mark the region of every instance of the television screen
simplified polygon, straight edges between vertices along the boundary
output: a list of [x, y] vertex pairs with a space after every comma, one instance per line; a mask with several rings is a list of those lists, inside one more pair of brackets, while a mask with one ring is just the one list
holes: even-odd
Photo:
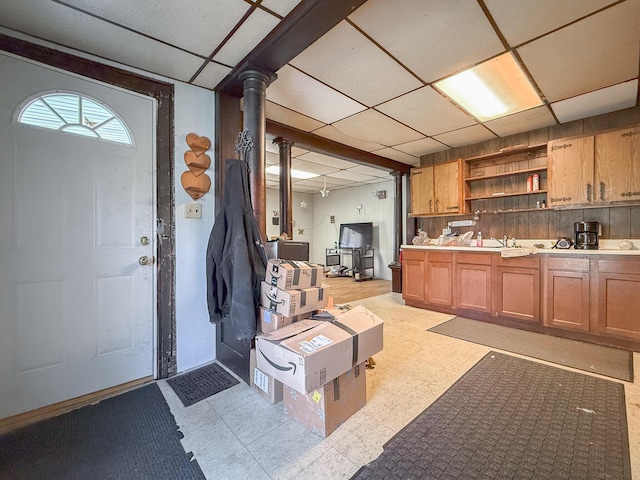
[[373, 245], [373, 222], [364, 222], [362, 223], [354, 223], [342, 224], [340, 225], [339, 248], [353, 248], [357, 249], [366, 248], [371, 248]]

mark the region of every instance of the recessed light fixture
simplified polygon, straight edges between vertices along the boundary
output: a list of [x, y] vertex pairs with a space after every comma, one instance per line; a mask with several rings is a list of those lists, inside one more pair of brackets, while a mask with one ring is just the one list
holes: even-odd
[[542, 101], [525, 74], [510, 52], [504, 54], [457, 74], [434, 83], [435, 87], [453, 100], [475, 117], [481, 121], [485, 121], [508, 115], [542, 105]]
[[[294, 169], [291, 169], [291, 177], [298, 179], [308, 179], [320, 176], [317, 174], [303, 171]], [[265, 169], [265, 172], [269, 174], [278, 175], [280, 174], [280, 169], [279, 165], [271, 165]]]

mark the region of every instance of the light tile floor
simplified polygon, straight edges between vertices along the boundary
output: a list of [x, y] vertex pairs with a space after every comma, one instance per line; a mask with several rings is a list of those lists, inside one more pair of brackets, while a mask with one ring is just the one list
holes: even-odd
[[[367, 370], [367, 404], [325, 440], [307, 430], [283, 412], [282, 404], [271, 405], [244, 382], [189, 407], [185, 408], [164, 380], [159, 385], [184, 436], [183, 447], [193, 453], [206, 477], [211, 480], [238, 479], [330, 479], [349, 478], [363, 465], [376, 458], [382, 451], [383, 444], [434, 401], [491, 349], [429, 332], [428, 328], [448, 320], [452, 316], [405, 306], [399, 293], [390, 293], [356, 302], [364, 305], [384, 319], [384, 350], [374, 356], [376, 363], [375, 369]], [[640, 479], [640, 379], [632, 383], [624, 382], [625, 392], [633, 479]], [[640, 354], [634, 353], [635, 372], [640, 371]]]

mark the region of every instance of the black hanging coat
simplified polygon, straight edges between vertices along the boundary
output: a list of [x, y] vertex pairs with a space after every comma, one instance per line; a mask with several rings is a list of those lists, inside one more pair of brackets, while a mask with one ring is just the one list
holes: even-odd
[[226, 161], [225, 179], [222, 208], [216, 218], [210, 236], [206, 255], [207, 299], [211, 323], [228, 322], [228, 328], [239, 340], [252, 338], [256, 335], [257, 315], [261, 282], [265, 277], [267, 259], [257, 222], [253, 214], [250, 195], [248, 171], [248, 164], [244, 161], [231, 159]]

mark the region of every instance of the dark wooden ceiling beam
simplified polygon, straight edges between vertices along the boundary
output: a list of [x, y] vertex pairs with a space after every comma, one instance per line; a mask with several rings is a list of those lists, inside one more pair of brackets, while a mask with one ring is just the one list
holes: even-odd
[[267, 119], [266, 129], [268, 133], [285, 139], [294, 142], [295, 146], [316, 152], [326, 154], [359, 164], [370, 166], [374, 166], [389, 172], [399, 172], [403, 174], [408, 174], [411, 168], [409, 165], [345, 145], [277, 122]]

